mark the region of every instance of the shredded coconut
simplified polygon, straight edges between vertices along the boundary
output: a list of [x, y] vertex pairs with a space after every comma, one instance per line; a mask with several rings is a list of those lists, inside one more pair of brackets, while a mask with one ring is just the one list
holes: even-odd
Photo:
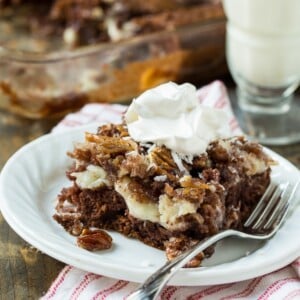
[[132, 150], [134, 151], [130, 151], [126, 153], [126, 156], [135, 156], [139, 154], [136, 150]]
[[149, 148], [153, 146], [153, 144], [152, 143], [148, 143], [144, 142], [146, 143], [141, 142], [140, 145], [141, 146], [145, 148]]
[[194, 155], [190, 154], [177, 153], [177, 154], [181, 159], [189, 164], [193, 164]]
[[156, 144], [152, 144], [151, 146], [147, 151], [148, 155], [149, 154], [158, 146]]
[[182, 160], [178, 153], [174, 151], [171, 151], [171, 154], [174, 161], [178, 167], [180, 171], [184, 173], [186, 175], [190, 175], [188, 171], [184, 166], [182, 162]]
[[124, 140], [129, 140], [133, 139], [129, 136], [125, 136], [121, 138]]
[[166, 175], [158, 175], [160, 176], [155, 176], [154, 179], [154, 181], [161, 182], [162, 182], [166, 181], [167, 177]]

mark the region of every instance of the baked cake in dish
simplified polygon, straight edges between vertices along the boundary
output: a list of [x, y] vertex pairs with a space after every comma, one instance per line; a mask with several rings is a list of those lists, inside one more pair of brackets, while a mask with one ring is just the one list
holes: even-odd
[[[84, 143], [78, 143], [68, 155], [75, 161], [66, 174], [72, 183], [70, 187], [64, 188], [59, 195], [54, 218], [71, 234], [77, 236], [79, 245], [90, 250], [96, 250], [109, 247], [111, 240], [102, 229], [116, 231], [151, 246], [165, 251], [168, 259], [175, 257], [195, 243], [224, 229], [231, 228], [242, 229], [242, 225], [253, 209], [270, 182], [270, 167], [272, 160], [264, 152], [261, 145], [247, 140], [242, 136], [231, 137], [227, 129], [220, 111], [201, 107], [196, 101], [195, 88], [188, 84], [179, 85], [168, 83], [146, 92], [134, 101], [126, 113], [122, 124], [109, 124], [99, 127], [96, 133], [86, 133]], [[199, 266], [203, 258], [212, 254], [212, 248], [196, 257], [188, 264], [189, 268]], [[184, 128], [185, 136], [180, 132], [180, 128]]]
[[170, 81], [183, 82], [189, 81], [201, 86], [217, 77], [222, 77], [228, 73], [225, 57], [225, 16], [220, 0], [146, 0], [95, 0], [91, 1], [75, 0], [0, 0], [0, 31], [1, 57], [0, 88], [0, 108], [33, 119], [49, 117], [60, 117], [67, 113], [78, 109], [86, 103], [100, 102], [105, 103], [126, 103], [144, 91], [161, 83]]

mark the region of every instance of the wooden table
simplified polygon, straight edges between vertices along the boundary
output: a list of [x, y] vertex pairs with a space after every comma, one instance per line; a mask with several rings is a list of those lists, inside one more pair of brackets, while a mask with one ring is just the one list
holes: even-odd
[[[64, 266], [64, 264], [40, 252], [32, 247], [21, 238], [15, 234], [0, 214], [0, 299], [6, 300], [9, 299], [37, 299], [43, 295], [47, 290], [52, 282]], [[42, 121], [32, 121], [16, 117], [0, 111], [0, 170], [8, 159], [19, 147], [48, 132], [60, 120]], [[300, 168], [300, 143], [288, 146], [272, 147], [271, 148]]]
[[[12, 230], [0, 214], [0, 300], [23, 299], [37, 299], [43, 295], [48, 289], [51, 283], [62, 269], [64, 264], [40, 252], [27, 243]], [[48, 132], [59, 120], [43, 121], [32, 121], [16, 117], [0, 110], [0, 170], [8, 158], [18, 149], [23, 145]]]

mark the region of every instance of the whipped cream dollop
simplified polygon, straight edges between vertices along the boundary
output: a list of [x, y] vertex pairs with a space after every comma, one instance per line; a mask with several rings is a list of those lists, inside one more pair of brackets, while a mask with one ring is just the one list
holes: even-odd
[[208, 107], [201, 105], [197, 97], [196, 88], [192, 84], [186, 83], [179, 85], [172, 82], [168, 82], [146, 91], [137, 98], [133, 100], [126, 113], [125, 118], [130, 136], [135, 140], [139, 142], [152, 142], [159, 146], [164, 145], [175, 152], [187, 155], [198, 155], [204, 152], [211, 141], [220, 138], [225, 138], [231, 136], [229, 125], [229, 116], [227, 112], [222, 110]]

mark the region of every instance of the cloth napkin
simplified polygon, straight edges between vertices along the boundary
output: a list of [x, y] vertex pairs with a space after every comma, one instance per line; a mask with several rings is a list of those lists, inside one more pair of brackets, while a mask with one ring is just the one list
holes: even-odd
[[[187, 287], [181, 286], [167, 286], [161, 294], [160, 298], [164, 300], [175, 300], [187, 299], [191, 300], [202, 299], [224, 300], [237, 299], [283, 300], [300, 299], [300, 257], [291, 264], [274, 272], [253, 279], [240, 282], [220, 285]], [[66, 266], [60, 273], [51, 286], [46, 294], [41, 298], [42, 300], [51, 299], [55, 300], [64, 299], [76, 300], [125, 299], [140, 284], [121, 280], [119, 280], [83, 271], [71, 266]], [[95, 104], [86, 104], [79, 112], [67, 115], [53, 130], [53, 133], [70, 129], [84, 124], [95, 123], [99, 125], [109, 122], [120, 122], [121, 118], [127, 107], [123, 105]], [[224, 84], [219, 81], [215, 81], [210, 84], [201, 88], [197, 91], [200, 104], [227, 110], [231, 116], [230, 121], [230, 125], [233, 135], [242, 133], [233, 114], [228, 96]]]

